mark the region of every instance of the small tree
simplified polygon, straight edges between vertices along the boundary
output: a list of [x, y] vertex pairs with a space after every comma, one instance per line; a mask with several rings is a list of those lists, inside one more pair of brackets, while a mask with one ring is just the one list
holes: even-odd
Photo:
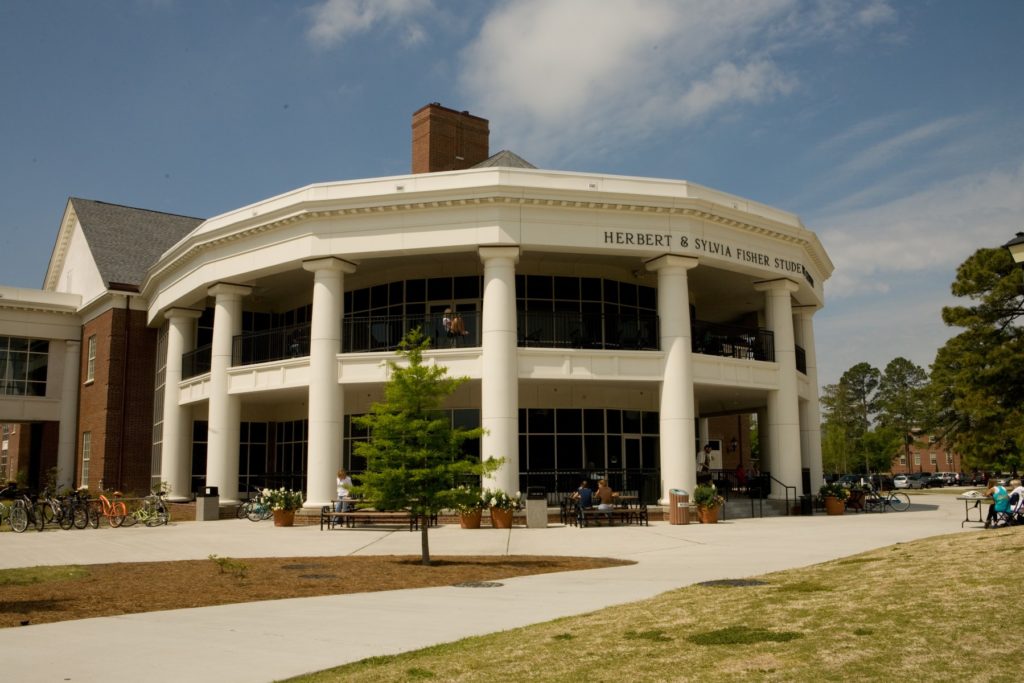
[[449, 378], [445, 366], [423, 364], [423, 351], [429, 347], [429, 340], [416, 328], [400, 342], [398, 353], [405, 363], [388, 362], [391, 376], [384, 388], [384, 401], [374, 404], [368, 414], [355, 418], [356, 424], [368, 430], [370, 440], [355, 444], [355, 454], [366, 458], [367, 465], [359, 486], [353, 489], [380, 509], [408, 509], [420, 520], [422, 564], [430, 565], [428, 530], [430, 517], [441, 510], [457, 507], [460, 497], [459, 485], [469, 479], [492, 473], [501, 463], [493, 458], [483, 462], [465, 457], [461, 447], [467, 439], [478, 438], [484, 430], [456, 428], [441, 410], [443, 403], [467, 378]]

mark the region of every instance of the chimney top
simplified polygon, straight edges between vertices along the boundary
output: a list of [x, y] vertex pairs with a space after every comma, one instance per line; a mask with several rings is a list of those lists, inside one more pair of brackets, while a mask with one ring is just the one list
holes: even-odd
[[417, 110], [412, 117], [412, 173], [420, 173], [467, 169], [489, 158], [489, 121], [465, 111], [457, 111], [433, 102]]

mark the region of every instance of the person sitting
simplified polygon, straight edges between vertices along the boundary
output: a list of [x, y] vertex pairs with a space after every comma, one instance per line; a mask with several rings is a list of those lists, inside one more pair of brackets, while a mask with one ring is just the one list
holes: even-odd
[[573, 496], [573, 498], [576, 502], [578, 507], [585, 509], [593, 508], [593, 492], [589, 487], [589, 483], [587, 480], [583, 480]]
[[598, 504], [597, 509], [603, 511], [609, 511], [613, 509], [613, 502], [614, 494], [612, 490], [604, 479], [600, 479], [598, 483], [598, 487], [595, 495], [598, 500]]
[[1008, 520], [1010, 509], [1009, 495], [1004, 487], [998, 484], [995, 479], [989, 479], [987, 488], [984, 495], [993, 499], [993, 504], [990, 506], [985, 524], [985, 528], [992, 528], [998, 526], [1005, 526]]

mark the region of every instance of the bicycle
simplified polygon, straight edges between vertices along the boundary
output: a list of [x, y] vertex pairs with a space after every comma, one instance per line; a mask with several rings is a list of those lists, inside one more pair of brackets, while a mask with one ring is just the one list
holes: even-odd
[[240, 505], [237, 514], [239, 518], [245, 517], [254, 522], [262, 521], [271, 517], [273, 512], [269, 504], [259, 492], [256, 496], [251, 498]]
[[60, 520], [60, 524], [61, 528], [67, 530], [73, 526], [78, 529], [84, 529], [89, 523], [89, 500], [88, 493], [80, 490], [76, 490], [61, 499], [64, 509], [64, 513]]
[[124, 502], [120, 500], [121, 493], [116, 491], [112, 493], [113, 501], [109, 499], [103, 494], [99, 495], [100, 508], [95, 511], [90, 520], [93, 528], [98, 528], [99, 524], [99, 519], [101, 516], [106, 518], [110, 527], [115, 528], [120, 527], [128, 515], [127, 508]]
[[908, 495], [902, 492], [892, 490], [880, 492], [872, 488], [866, 491], [863, 503], [865, 511], [871, 512], [872, 511], [885, 512], [886, 508], [890, 508], [894, 511], [905, 511], [909, 509], [911, 503]]
[[130, 526], [140, 522], [149, 527], [169, 524], [169, 511], [164, 500], [165, 492], [159, 490], [144, 498], [142, 506], [128, 514], [123, 521], [123, 526]]
[[13, 502], [8, 515], [8, 521], [12, 530], [18, 533], [24, 532], [30, 524], [39, 531], [43, 531], [46, 523], [41, 509], [38, 509], [37, 503], [26, 493], [21, 493]]

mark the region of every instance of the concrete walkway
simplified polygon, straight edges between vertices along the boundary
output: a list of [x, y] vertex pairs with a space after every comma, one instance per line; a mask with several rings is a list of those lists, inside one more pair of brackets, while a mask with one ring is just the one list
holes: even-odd
[[[914, 496], [910, 512], [738, 520], [712, 525], [673, 526], [659, 521], [647, 527], [550, 528], [470, 531], [448, 526], [430, 530], [431, 555], [594, 555], [636, 560], [636, 566], [511, 578], [495, 588], [444, 587], [295, 599], [118, 616], [0, 630], [4, 680], [17, 681], [99, 681], [126, 680], [254, 683], [279, 679], [377, 655], [391, 654], [638, 600], [703, 580], [749, 576], [820, 562], [899, 542], [960, 531], [965, 507], [950, 494]], [[177, 524], [161, 528], [131, 528], [0, 535], [0, 567], [54, 564], [203, 559], [212, 553], [227, 557], [419, 554], [419, 533], [366, 529], [321, 531], [316, 527], [274, 528], [270, 522], [226, 521]]]

